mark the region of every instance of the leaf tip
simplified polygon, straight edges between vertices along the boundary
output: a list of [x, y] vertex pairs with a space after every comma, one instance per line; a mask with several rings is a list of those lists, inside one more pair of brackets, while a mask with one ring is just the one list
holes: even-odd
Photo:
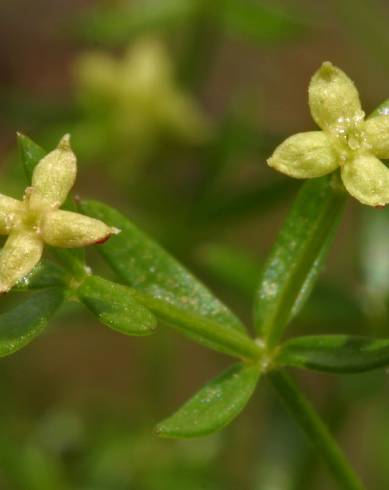
[[155, 436], [163, 438], [172, 438], [172, 435], [168, 434], [170, 433], [166, 431], [163, 426], [164, 425], [163, 422], [160, 422], [154, 427], [152, 431]]
[[16, 134], [16, 138], [17, 144], [19, 148], [19, 151], [23, 151], [25, 146], [29, 139], [25, 134], [19, 131], [17, 131]]

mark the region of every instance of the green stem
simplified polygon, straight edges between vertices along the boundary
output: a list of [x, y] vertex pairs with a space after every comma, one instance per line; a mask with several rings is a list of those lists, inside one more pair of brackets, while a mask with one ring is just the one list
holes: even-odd
[[138, 291], [133, 291], [134, 299], [154, 313], [156, 317], [167, 325], [177, 330], [182, 334], [203, 345], [211, 349], [236, 357], [245, 361], [259, 362], [263, 354], [262, 348], [250, 337], [243, 331], [228, 327], [198, 315], [193, 314], [176, 308], [172, 308], [165, 302]]
[[340, 487], [346, 490], [365, 490], [364, 486], [357, 476], [325, 425], [311, 404], [300, 391], [297, 385], [284, 373], [280, 371], [270, 373], [269, 378], [277, 393], [287, 408], [299, 424], [314, 447], [318, 452], [331, 470]]

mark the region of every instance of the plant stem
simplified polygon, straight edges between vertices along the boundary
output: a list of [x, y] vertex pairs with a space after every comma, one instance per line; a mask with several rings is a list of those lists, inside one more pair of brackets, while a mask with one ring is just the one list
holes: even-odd
[[346, 490], [365, 490], [364, 486], [357, 476], [334, 439], [310, 402], [306, 399], [292, 379], [282, 371], [275, 371], [269, 374], [269, 378], [277, 393], [287, 408], [299, 424], [314, 447], [318, 452], [331, 470], [340, 487]]
[[243, 331], [223, 326], [223, 325], [199, 315], [195, 315], [184, 310], [170, 307], [170, 305], [163, 301], [138, 291], [133, 291], [134, 297], [138, 302], [154, 313], [157, 318], [168, 326], [174, 328], [184, 335], [209, 348], [245, 360], [250, 361], [259, 362], [263, 354], [262, 348], [250, 337]]

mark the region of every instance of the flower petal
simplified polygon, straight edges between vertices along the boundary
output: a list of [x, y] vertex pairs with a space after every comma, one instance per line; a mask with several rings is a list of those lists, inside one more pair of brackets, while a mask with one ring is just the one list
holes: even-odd
[[352, 80], [341, 70], [333, 65], [329, 62], [324, 62], [312, 77], [309, 88], [309, 104], [312, 116], [316, 123], [324, 130], [343, 122], [349, 123], [348, 124], [362, 120], [364, 116], [361, 106], [358, 92]]
[[386, 159], [389, 158], [389, 115], [382, 115], [367, 119], [364, 123], [364, 130], [368, 143], [372, 146], [372, 151], [378, 158], [382, 158]]
[[91, 52], [80, 56], [79, 60], [76, 64], [75, 71], [75, 75], [78, 80], [78, 84], [81, 88], [82, 96], [88, 101], [91, 96], [110, 97], [115, 96], [120, 86], [120, 80], [119, 65], [117, 61], [104, 53], [97, 52], [93, 53]]
[[9, 234], [9, 232], [16, 221], [19, 213], [23, 207], [22, 202], [4, 195], [0, 194], [0, 234]]
[[43, 247], [42, 241], [36, 232], [30, 231], [22, 230], [11, 233], [0, 253], [0, 294], [9, 291], [15, 285], [17, 281], [21, 279], [29, 273], [39, 261], [42, 255]]
[[44, 198], [47, 203], [53, 207], [59, 207], [65, 200], [75, 181], [77, 169], [76, 162], [76, 158], [70, 146], [70, 139], [69, 135], [65, 135], [58, 144], [57, 148], [44, 157], [35, 168], [32, 177], [32, 186], [39, 196]]
[[268, 159], [267, 163], [272, 167], [281, 172], [289, 176], [297, 178], [315, 178], [330, 173], [338, 167], [337, 157], [331, 146], [327, 135], [321, 131], [313, 131], [296, 134], [288, 138], [276, 148], [272, 156]]
[[120, 231], [110, 227], [101, 221], [76, 213], [60, 210], [56, 210], [47, 214], [41, 226], [41, 235], [44, 241], [48, 244], [56, 247], [69, 248], [81, 247], [97, 243], [102, 243], [112, 235]]
[[355, 159], [345, 163], [341, 170], [341, 174], [343, 182], [348, 192], [354, 197], [362, 203], [372, 206], [383, 206], [389, 203], [389, 169], [377, 158], [371, 154], [367, 154], [356, 157]]
[[170, 87], [174, 79], [173, 74], [172, 63], [164, 46], [158, 39], [149, 37], [145, 38], [140, 38], [134, 45], [129, 48], [121, 65], [121, 74], [122, 82], [131, 94], [148, 94], [148, 97], [154, 97], [167, 87]]

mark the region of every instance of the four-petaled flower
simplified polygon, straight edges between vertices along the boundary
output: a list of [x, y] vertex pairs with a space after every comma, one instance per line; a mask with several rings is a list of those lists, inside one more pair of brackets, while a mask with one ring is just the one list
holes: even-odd
[[21, 201], [0, 194], [0, 234], [9, 236], [0, 254], [0, 294], [9, 291], [17, 282], [31, 271], [41, 258], [43, 250], [44, 243], [55, 247], [74, 248], [102, 242], [120, 230], [110, 227], [98, 220], [76, 213], [58, 209], [64, 202], [75, 181], [77, 169], [75, 156], [70, 147], [69, 135], [65, 135], [59, 143], [57, 148], [45, 156], [35, 167], [32, 178], [32, 185], [26, 189], [23, 200]]
[[269, 165], [279, 171], [295, 178], [315, 178], [329, 173], [340, 167], [341, 178], [345, 187], [350, 194], [362, 203], [372, 206], [382, 206], [389, 203], [389, 169], [379, 159], [389, 158], [389, 115], [380, 115], [366, 119], [361, 107], [358, 92], [354, 84], [344, 72], [326, 61], [312, 77], [309, 88], [309, 104], [312, 117], [322, 130], [301, 133], [291, 136], [278, 146], [268, 161]]
[[76, 73], [80, 86], [81, 99], [93, 112], [94, 122], [96, 126], [96, 108], [101, 107], [105, 125], [109, 122], [117, 138], [121, 138], [125, 143], [130, 137], [132, 150], [143, 142], [147, 147], [165, 130], [188, 141], [200, 142], [207, 136], [208, 124], [191, 95], [182, 90], [175, 80], [173, 66], [165, 47], [157, 38], [141, 38], [129, 47], [122, 58], [116, 59], [102, 52], [87, 53], [81, 56], [76, 67]]

